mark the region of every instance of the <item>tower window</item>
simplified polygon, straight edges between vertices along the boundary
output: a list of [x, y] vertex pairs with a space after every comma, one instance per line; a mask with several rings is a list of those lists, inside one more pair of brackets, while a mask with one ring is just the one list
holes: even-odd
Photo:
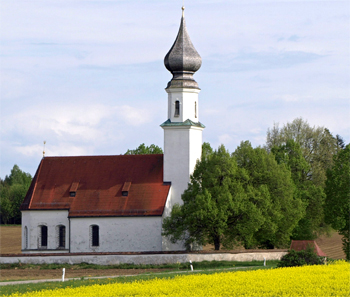
[[175, 112], [174, 116], [177, 117], [179, 117], [180, 113], [180, 103], [177, 99], [177, 101], [175, 101]]
[[98, 247], [99, 245], [99, 226], [95, 225], [92, 225], [91, 228], [91, 245], [94, 247]]
[[197, 118], [197, 103], [195, 100], [195, 118]]

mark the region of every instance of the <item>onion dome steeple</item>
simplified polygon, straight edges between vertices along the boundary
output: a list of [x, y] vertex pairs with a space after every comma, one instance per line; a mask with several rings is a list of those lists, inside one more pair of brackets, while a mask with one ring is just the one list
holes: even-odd
[[200, 56], [194, 47], [191, 41], [187, 31], [184, 15], [184, 7], [182, 7], [183, 12], [181, 20], [180, 28], [176, 39], [172, 47], [163, 60], [166, 67], [173, 75], [172, 80], [168, 83], [167, 88], [194, 88], [199, 89], [198, 84], [194, 79], [193, 75], [201, 66], [202, 60]]

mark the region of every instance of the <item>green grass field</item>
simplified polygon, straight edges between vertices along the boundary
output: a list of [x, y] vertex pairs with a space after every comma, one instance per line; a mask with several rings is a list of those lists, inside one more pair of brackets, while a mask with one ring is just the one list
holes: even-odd
[[[122, 269], [138, 269], [153, 268], [164, 269], [164, 271], [159, 273], [148, 273], [135, 276], [121, 276], [113, 278], [94, 279], [84, 278], [62, 282], [51, 282], [9, 285], [1, 286], [1, 296], [8, 295], [15, 293], [24, 293], [34, 291], [39, 291], [48, 289], [53, 290], [59, 288], [87, 286], [99, 284], [122, 283], [144, 280], [150, 280], [156, 278], [173, 278], [178, 275], [182, 275], [185, 273], [194, 273], [209, 274], [236, 269], [241, 271], [250, 270], [275, 268], [278, 261], [268, 261], [265, 267], [263, 265], [263, 261], [242, 262], [212, 261], [204, 261], [202, 262], [194, 262], [193, 266], [195, 270], [191, 272], [189, 264], [187, 263], [156, 265], [139, 265], [125, 264], [109, 266], [96, 265], [83, 263], [75, 266], [79, 269]], [[8, 265], [3, 263], [0, 268], [1, 269], [10, 269], [24, 269], [25, 265], [15, 264]], [[66, 265], [51, 264], [49, 265], [41, 265], [40, 269], [61, 269], [68, 266]]]

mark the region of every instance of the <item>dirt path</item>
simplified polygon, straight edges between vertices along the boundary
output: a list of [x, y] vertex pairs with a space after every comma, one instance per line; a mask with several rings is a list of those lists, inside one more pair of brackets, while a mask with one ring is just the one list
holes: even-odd
[[[166, 271], [170, 271], [172, 269], [98, 269], [72, 269], [66, 268], [65, 278], [79, 278], [84, 277], [107, 276], [130, 275], [136, 275], [146, 273], [157, 273]], [[62, 277], [62, 270], [60, 269], [45, 270], [35, 269], [2, 269], [0, 272], [0, 281], [23, 280], [48, 279], [58, 279]]]

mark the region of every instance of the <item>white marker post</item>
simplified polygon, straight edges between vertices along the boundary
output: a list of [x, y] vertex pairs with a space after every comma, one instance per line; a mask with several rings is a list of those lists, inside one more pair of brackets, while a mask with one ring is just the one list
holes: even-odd
[[266, 266], [266, 258], [264, 256], [264, 266]]
[[63, 268], [62, 278], [62, 282], [64, 282], [65, 274], [65, 268]]
[[189, 262], [190, 262], [190, 266], [192, 273], [193, 271], [193, 267], [191, 259]]

